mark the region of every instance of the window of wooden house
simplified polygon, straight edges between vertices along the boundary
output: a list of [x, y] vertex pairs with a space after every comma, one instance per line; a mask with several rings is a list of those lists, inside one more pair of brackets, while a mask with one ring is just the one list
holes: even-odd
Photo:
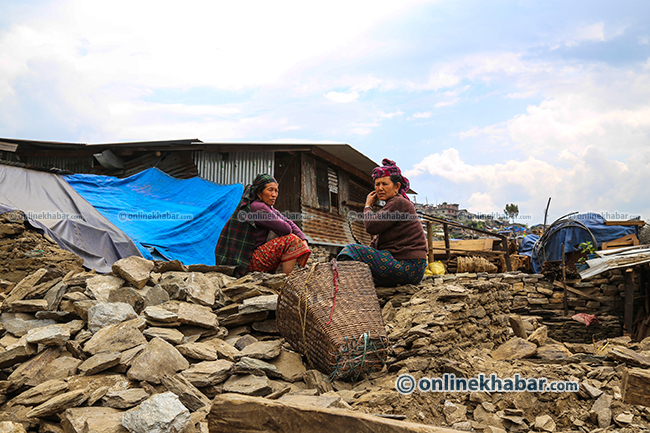
[[339, 201], [338, 178], [338, 174], [337, 170], [333, 169], [332, 167], [328, 167], [328, 187], [329, 191], [331, 211], [338, 211], [339, 207]]
[[328, 166], [318, 161], [316, 163], [316, 186], [318, 201], [319, 208], [330, 211], [330, 194], [328, 178]]

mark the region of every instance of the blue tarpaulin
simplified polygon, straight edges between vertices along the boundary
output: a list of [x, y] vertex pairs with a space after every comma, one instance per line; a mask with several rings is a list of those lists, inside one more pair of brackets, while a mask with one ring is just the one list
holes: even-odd
[[132, 239], [144, 257], [179, 260], [185, 264], [215, 265], [214, 250], [221, 231], [242, 197], [243, 189], [242, 184], [220, 185], [198, 177], [187, 179], [176, 179], [154, 167], [124, 179], [107, 176], [79, 174], [64, 177], [73, 188], [102, 214]]
[[544, 259], [548, 261], [561, 261], [561, 247], [563, 243], [566, 254], [580, 250], [579, 244], [585, 242], [593, 242], [592, 238], [588, 231], [578, 223], [584, 225], [593, 235], [596, 241], [595, 250], [604, 242], [608, 242], [630, 234], [636, 234], [636, 228], [628, 226], [607, 226], [603, 217], [595, 213], [587, 213], [574, 215], [550, 227], [548, 233], [543, 237], [544, 244], [533, 248], [530, 244], [535, 238], [526, 239], [534, 235], [527, 235], [519, 248], [519, 254], [530, 255], [533, 272], [540, 273]]

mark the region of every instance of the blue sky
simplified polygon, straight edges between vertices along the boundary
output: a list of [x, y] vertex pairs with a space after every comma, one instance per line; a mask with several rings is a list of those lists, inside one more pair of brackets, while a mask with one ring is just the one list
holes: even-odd
[[395, 160], [409, 176], [419, 202], [454, 202], [476, 213], [502, 212], [506, 203], [518, 203], [523, 223], [541, 223], [547, 200], [551, 196], [550, 220], [573, 211], [607, 212], [650, 219], [650, 193], [645, 186], [650, 167], [650, 3], [643, 1], [341, 1], [315, 2], [115, 1], [109, 2], [4, 0], [0, 6], [0, 136], [74, 142], [98, 142], [193, 138], [205, 141], [298, 141], [347, 143], [378, 162], [385, 157]]

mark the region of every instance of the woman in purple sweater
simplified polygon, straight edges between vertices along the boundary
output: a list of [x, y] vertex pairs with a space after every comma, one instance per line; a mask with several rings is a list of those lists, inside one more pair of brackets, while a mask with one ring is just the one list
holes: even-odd
[[[372, 175], [376, 189], [367, 195], [363, 217], [366, 231], [374, 237], [370, 245], [348, 244], [339, 254], [336, 259], [362, 261], [369, 265], [376, 286], [390, 287], [400, 284], [417, 284], [422, 280], [427, 264], [427, 248], [425, 234], [414, 206], [405, 194], [409, 187], [409, 181], [404, 177], [394, 161], [384, 159], [381, 167], [374, 168]], [[372, 208], [377, 200], [385, 201], [385, 206], [375, 213]]]
[[296, 225], [273, 207], [278, 195], [278, 183], [271, 175], [259, 174], [252, 184], [247, 186], [237, 208], [222, 231], [215, 251], [216, 265], [235, 265], [237, 275], [241, 275], [248, 271], [275, 272], [280, 266], [283, 273], [290, 274], [297, 263], [304, 267], [310, 254], [305, 235]]

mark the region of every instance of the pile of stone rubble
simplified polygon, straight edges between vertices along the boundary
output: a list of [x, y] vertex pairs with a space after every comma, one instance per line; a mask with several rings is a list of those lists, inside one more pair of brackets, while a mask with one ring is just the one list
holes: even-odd
[[[590, 344], [563, 344], [547, 337], [546, 328], [535, 320], [508, 314], [513, 296], [508, 284], [480, 278], [466, 282], [427, 278], [421, 285], [377, 289], [391, 345], [385, 369], [366, 375], [355, 382], [333, 381], [310, 367], [278, 334], [274, 311], [285, 276], [255, 273], [236, 280], [228, 267], [185, 266], [178, 262], [154, 262], [132, 257], [115, 262], [112, 275], [101, 275], [47, 260], [46, 255], [21, 262], [28, 271], [19, 279], [10, 271], [0, 274], [1, 329], [0, 348], [0, 432], [141, 432], [322, 431], [324, 421], [334, 431], [450, 431], [440, 427], [492, 433], [536, 430], [549, 432], [646, 431], [650, 428], [649, 408], [622, 402], [622, 379], [628, 367], [650, 368], [650, 340], [634, 344], [624, 337]], [[574, 381], [580, 384], [579, 392], [415, 392], [401, 395], [396, 389], [396, 378], [409, 373], [414, 379], [442, 377], [446, 373], [462, 379], [495, 373], [502, 379], [518, 374], [526, 378], [544, 377], [552, 381]], [[26, 233], [0, 231], [0, 246], [14, 252]], [[60, 254], [56, 246], [48, 244], [52, 254]], [[29, 260], [40, 260], [38, 270]]]

